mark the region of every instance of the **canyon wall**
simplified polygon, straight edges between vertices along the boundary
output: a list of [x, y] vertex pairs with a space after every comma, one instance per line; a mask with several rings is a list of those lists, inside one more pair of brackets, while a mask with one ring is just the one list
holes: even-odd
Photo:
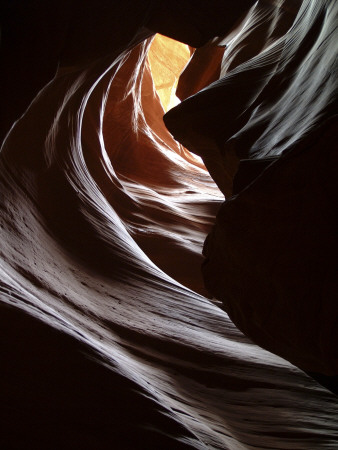
[[[334, 206], [333, 29], [336, 7], [333, 2], [263, 2], [214, 0], [206, 2], [72, 2], [68, 4], [49, 2], [4, 2], [1, 82], [2, 102], [0, 176], [1, 419], [5, 429], [0, 438], [2, 448], [236, 449], [259, 448], [335, 448], [338, 434], [336, 396], [299, 369], [323, 374], [326, 385], [336, 373], [335, 336], [333, 210]], [[201, 49], [177, 87], [184, 101], [166, 114], [154, 86], [148, 52], [157, 31]], [[207, 53], [214, 65], [205, 66]], [[188, 87], [189, 71], [194, 82]]]

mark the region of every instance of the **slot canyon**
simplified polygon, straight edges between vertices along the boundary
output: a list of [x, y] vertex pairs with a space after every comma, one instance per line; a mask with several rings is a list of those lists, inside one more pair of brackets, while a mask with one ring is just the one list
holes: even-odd
[[0, 201], [0, 367], [1, 449], [115, 449], [120, 450], [247, 449], [331, 450], [338, 448], [337, 163], [337, 96], [338, 4], [336, 0], [70, 0], [3, 0], [0, 7], [1, 32]]

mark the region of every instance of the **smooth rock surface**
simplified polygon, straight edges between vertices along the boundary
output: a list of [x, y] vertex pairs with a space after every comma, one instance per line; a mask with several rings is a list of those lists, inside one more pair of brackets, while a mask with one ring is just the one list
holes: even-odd
[[[281, 449], [336, 448], [338, 434], [336, 397], [289, 362], [257, 346], [236, 327], [218, 304], [209, 300], [200, 269], [204, 239], [211, 230], [224, 199], [202, 163], [172, 137], [162, 122], [164, 112], [151, 76], [148, 54], [154, 32], [166, 30], [171, 37], [183, 36], [187, 45], [204, 45], [212, 36], [233, 29], [254, 2], [211, 1], [199, 2], [140, 2], [76, 1], [67, 3], [25, 1], [4, 2], [2, 54], [2, 98], [6, 98], [1, 129], [3, 139], [0, 156], [0, 405], [2, 429], [0, 447], [5, 449], [50, 448], [75, 449], [239, 449], [262, 448]], [[325, 184], [317, 194], [320, 199], [333, 193], [334, 177], [325, 177], [327, 165], [333, 169], [334, 153], [328, 152], [314, 172]], [[225, 185], [230, 192], [239, 158], [236, 147], [229, 144], [220, 165], [229, 171]], [[202, 144], [213, 141], [215, 153], [219, 151], [218, 141], [202, 133]], [[323, 309], [321, 318], [331, 324], [334, 319], [330, 309]], [[244, 80], [248, 73], [238, 65], [236, 74]], [[223, 260], [211, 274], [222, 276]], [[243, 197], [246, 174], [237, 184]], [[276, 353], [281, 353], [283, 340], [277, 341]], [[159, 9], [172, 12], [164, 18], [159, 15]], [[300, 153], [291, 163], [297, 165], [304, 154]], [[325, 344], [332, 328], [321, 336]], [[279, 179], [285, 182], [286, 171], [279, 172]], [[251, 87], [253, 97], [257, 94], [255, 82]], [[217, 289], [220, 280], [216, 280], [210, 290]], [[223, 164], [230, 150], [229, 166]], [[331, 277], [325, 291], [331, 293]], [[16, 17], [20, 17], [22, 28], [17, 27]], [[330, 18], [328, 3], [324, 17]], [[326, 350], [334, 356], [333, 346]], [[304, 152], [306, 159], [315, 154]], [[314, 343], [316, 352], [323, 347]], [[220, 14], [222, 6], [227, 16]]]

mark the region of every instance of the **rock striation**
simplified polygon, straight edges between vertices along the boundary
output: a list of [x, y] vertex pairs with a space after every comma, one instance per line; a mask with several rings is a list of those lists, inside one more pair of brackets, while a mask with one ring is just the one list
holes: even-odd
[[[320, 381], [327, 385], [328, 376], [336, 374], [335, 358], [334, 261], [333, 209], [335, 186], [334, 168], [333, 67], [333, 25], [337, 8], [333, 2], [311, 1], [257, 2], [241, 0], [113, 2], [92, 0], [65, 2], [27, 0], [23, 2], [4, 1], [1, 6], [1, 95], [2, 103], [0, 169], [0, 337], [1, 421], [5, 426], [0, 438], [1, 448], [178, 449], [335, 448], [338, 434], [336, 396], [297, 367], [322, 374]], [[156, 31], [183, 41], [194, 55], [178, 87], [184, 101], [165, 115], [152, 75], [149, 53]], [[201, 272], [203, 243], [209, 233], [205, 246], [204, 281]], [[209, 300], [213, 294], [221, 301]]]
[[332, 167], [336, 152], [337, 106], [337, 51], [336, 38], [337, 5], [331, 2], [284, 2], [278, 7], [270, 1], [255, 4], [239, 27], [235, 38], [232, 33], [222, 39], [227, 46], [223, 58], [220, 79], [194, 95], [166, 114], [165, 122], [177, 140], [201, 156], [214, 179], [227, 198], [217, 215], [216, 224], [204, 247], [206, 259], [203, 269], [206, 284], [210, 292], [221, 301], [235, 324], [256, 342], [305, 370], [337, 376], [338, 355], [336, 351], [338, 309], [335, 299], [337, 291], [336, 278], [337, 224], [334, 209], [337, 187]]

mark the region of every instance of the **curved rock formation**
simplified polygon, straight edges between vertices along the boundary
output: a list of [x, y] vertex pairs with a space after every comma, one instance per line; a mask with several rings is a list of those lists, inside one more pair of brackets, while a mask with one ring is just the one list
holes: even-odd
[[[165, 115], [165, 122], [176, 138], [203, 158], [212, 176], [226, 196], [231, 196], [234, 171], [234, 195], [221, 206], [214, 229], [205, 246], [204, 276], [209, 291], [224, 304], [224, 308], [238, 327], [256, 342], [306, 370], [333, 376], [338, 374], [337, 336], [338, 310], [335, 299], [337, 291], [336, 277], [337, 229], [334, 207], [337, 189], [334, 172], [337, 99], [337, 5], [332, 2], [286, 1], [279, 8], [268, 2], [258, 2], [249, 12], [236, 36], [224, 37], [223, 42], [229, 42], [223, 61], [220, 80], [186, 100]], [[237, 170], [236, 159], [242, 159]], [[235, 168], [229, 171], [229, 160]]]
[[[337, 436], [337, 404], [334, 395], [285, 360], [257, 346], [234, 326], [217, 302], [210, 302], [200, 272], [203, 242], [213, 226], [218, 208], [217, 222], [207, 244], [209, 261], [205, 269], [208, 290], [223, 299], [224, 268], [228, 258], [223, 259], [222, 250], [228, 251], [221, 219], [229, 205], [251, 205], [251, 195], [260, 200], [255, 214], [264, 222], [260, 207], [266, 199], [265, 185], [274, 182], [276, 170], [281, 183], [286, 183], [289, 167], [301, 167], [303, 157], [309, 161], [304, 170], [314, 166], [321, 136], [308, 147], [300, 131], [311, 130], [325, 102], [318, 100], [317, 108], [296, 131], [296, 136], [308, 151], [281, 152], [290, 147], [291, 138], [286, 134], [278, 147], [282, 156], [245, 190], [251, 172], [242, 161], [234, 185], [240, 194], [223, 205], [223, 197], [201, 162], [171, 136], [161, 120], [164, 112], [153, 82], [147, 55], [155, 32], [159, 31], [193, 46], [202, 46], [211, 38], [232, 33], [235, 39], [244, 39], [243, 33], [237, 33], [239, 22], [253, 1], [209, 1], [196, 8], [196, 2], [72, 1], [67, 8], [55, 2], [4, 2], [2, 59], [8, 63], [0, 76], [8, 108], [0, 127], [4, 137], [0, 155], [0, 199], [1, 399], [1, 420], [6, 425], [0, 439], [3, 448], [91, 448], [148, 449], [213, 448], [225, 449], [266, 448], [335, 448]], [[252, 110], [238, 128], [229, 123], [232, 133], [222, 147], [217, 120], [211, 133], [201, 125], [216, 98], [214, 85], [187, 100], [167, 114], [170, 130], [184, 118], [191, 145], [206, 159], [217, 182], [229, 191], [240, 157], [252, 157], [250, 149], [238, 150], [236, 142], [248, 141], [259, 117], [264, 121], [270, 106], [258, 117], [259, 75], [250, 90], [240, 93], [238, 112], [243, 106], [242, 97], [251, 101]], [[244, 80], [247, 61], [262, 54], [262, 48], [248, 48], [244, 55], [228, 43], [221, 70], [229, 71], [217, 86], [233, 76]], [[265, 6], [271, 13], [272, 48], [278, 42], [274, 69], [277, 73], [286, 31], [281, 24], [292, 22], [300, 5], [294, 1], [279, 21], [279, 8]], [[284, 354], [284, 342], [262, 338], [251, 332], [252, 316], [246, 314], [240, 326], [263, 346], [292, 361], [290, 353]], [[334, 277], [328, 277], [326, 287], [328, 309], [323, 308], [322, 321], [334, 324], [330, 298]], [[316, 169], [316, 177], [322, 177], [335, 155], [328, 151]], [[14, 36], [28, 36], [32, 30], [31, 48], [12, 46]], [[39, 33], [59, 16], [50, 38], [38, 40]], [[335, 5], [318, 8], [330, 24]], [[333, 191], [333, 178], [328, 178], [317, 198]], [[277, 106], [271, 114], [271, 127], [283, 110]], [[312, 2], [303, 2], [300, 18], [305, 17]], [[318, 370], [318, 356], [304, 369]], [[237, 246], [240, 227], [236, 227], [231, 245]], [[325, 361], [334, 356], [334, 346], [328, 347]], [[268, 73], [261, 81], [269, 92]], [[331, 137], [332, 129], [329, 121], [324, 134]], [[322, 332], [320, 350], [329, 338]], [[232, 302], [227, 308], [237, 322]], [[310, 358], [293, 359], [300, 366]], [[270, 51], [266, 34], [261, 43]], [[35, 57], [33, 65], [26, 64], [30, 54]], [[254, 13], [253, 29], [260, 29]], [[22, 27], [18, 27], [14, 17], [21, 17]], [[201, 149], [212, 149], [209, 159]], [[26, 77], [16, 69], [27, 67]], [[328, 35], [321, 48], [330, 44]], [[196, 119], [191, 106], [197, 104]], [[228, 177], [218, 176], [225, 168]], [[325, 38], [328, 26], [319, 34]]]

